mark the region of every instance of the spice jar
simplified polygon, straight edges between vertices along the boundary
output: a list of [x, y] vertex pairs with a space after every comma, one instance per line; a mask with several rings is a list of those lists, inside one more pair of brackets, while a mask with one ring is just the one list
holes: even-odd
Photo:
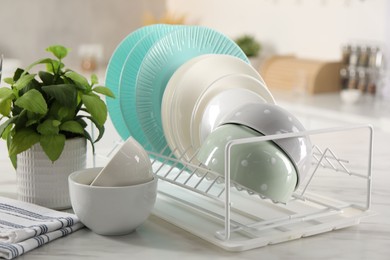
[[350, 60], [351, 51], [351, 47], [350, 45], [346, 45], [342, 47], [342, 56], [341, 63], [345, 65], [348, 65]]
[[360, 49], [359, 56], [358, 65], [362, 67], [366, 67], [368, 65], [369, 55], [369, 48], [365, 46], [361, 46]]
[[344, 89], [348, 88], [348, 72], [347, 67], [346, 69], [345, 67], [340, 70], [340, 75], [341, 85], [342, 89]]
[[351, 53], [349, 59], [349, 65], [352, 66], [357, 66], [358, 64], [360, 52], [360, 47], [356, 46], [352, 46], [351, 49]]
[[366, 70], [364, 68], [360, 68], [358, 71], [358, 76], [357, 87], [360, 91], [364, 93], [366, 91], [367, 83], [367, 79]]
[[348, 73], [348, 87], [346, 88], [351, 89], [356, 89], [357, 87], [357, 77], [355, 68], [349, 68]]

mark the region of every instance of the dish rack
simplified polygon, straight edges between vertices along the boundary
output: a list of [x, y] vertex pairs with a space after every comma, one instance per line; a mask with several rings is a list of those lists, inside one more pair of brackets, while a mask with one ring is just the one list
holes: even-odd
[[[310, 236], [358, 224], [362, 218], [374, 214], [370, 211], [371, 197], [373, 134], [373, 128], [368, 125], [359, 125], [306, 131], [297, 133], [289, 133], [234, 140], [227, 144], [225, 152], [225, 172], [224, 176], [208, 170], [197, 164], [195, 156], [188, 162], [172, 156], [166, 157], [159, 153], [149, 152], [154, 172], [159, 179], [157, 199], [153, 214], [217, 246], [229, 251], [242, 251]], [[252, 142], [262, 142], [285, 138], [295, 138], [308, 135], [313, 143], [312, 156], [312, 166], [309, 173], [296, 190], [288, 203], [284, 204], [275, 202], [230, 180], [230, 151], [234, 146]]]

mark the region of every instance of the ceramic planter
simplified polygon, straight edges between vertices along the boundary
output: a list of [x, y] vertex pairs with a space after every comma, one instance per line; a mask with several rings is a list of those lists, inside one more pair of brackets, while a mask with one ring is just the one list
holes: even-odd
[[18, 155], [17, 162], [17, 168], [16, 173], [17, 179], [18, 199], [23, 201], [32, 203], [54, 209], [66, 209], [71, 207], [68, 185], [68, 177], [71, 173], [86, 168], [86, 138], [73, 138], [66, 141], [64, 149], [59, 159], [53, 163], [48, 158], [39, 144], [35, 144], [32, 148]]

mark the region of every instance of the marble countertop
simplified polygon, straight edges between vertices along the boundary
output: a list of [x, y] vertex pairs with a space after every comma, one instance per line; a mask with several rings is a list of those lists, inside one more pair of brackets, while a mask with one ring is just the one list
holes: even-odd
[[[86, 228], [34, 250], [17, 259], [122, 259], [130, 258], [159, 259], [181, 258], [186, 259], [349, 259], [389, 259], [390, 251], [390, 173], [390, 164], [388, 148], [390, 141], [390, 132], [385, 125], [379, 124], [374, 114], [360, 114], [351, 108], [347, 111], [339, 112], [333, 103], [339, 103], [336, 96], [332, 98], [325, 96], [310, 98], [298, 103], [280, 95], [279, 104], [287, 107], [294, 111], [313, 129], [319, 127], [355, 123], [374, 123], [375, 135], [374, 140], [372, 210], [376, 215], [361, 219], [361, 224], [309, 237], [236, 253], [226, 251], [188, 232], [153, 215], [139, 228], [131, 234], [124, 236], [101, 236], [93, 233]], [[16, 186], [14, 170], [8, 160], [4, 143], [0, 143], [0, 196], [16, 197]], [[318, 102], [329, 103], [328, 99], [334, 101], [327, 107]], [[381, 112], [383, 119], [388, 120], [390, 115]], [[356, 146], [360, 142], [357, 137]], [[364, 107], [370, 104], [360, 104]], [[366, 155], [361, 155], [363, 160]], [[355, 110], [360, 111], [360, 107]]]

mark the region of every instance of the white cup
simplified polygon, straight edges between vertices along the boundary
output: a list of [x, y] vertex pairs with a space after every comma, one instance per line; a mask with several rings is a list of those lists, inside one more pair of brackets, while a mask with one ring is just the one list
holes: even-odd
[[93, 181], [92, 180], [91, 186], [106, 186], [106, 187], [135, 185], [148, 182], [153, 179], [153, 172], [151, 163], [147, 153], [145, 150], [134, 138], [130, 137], [125, 141], [107, 164], [99, 173]]

